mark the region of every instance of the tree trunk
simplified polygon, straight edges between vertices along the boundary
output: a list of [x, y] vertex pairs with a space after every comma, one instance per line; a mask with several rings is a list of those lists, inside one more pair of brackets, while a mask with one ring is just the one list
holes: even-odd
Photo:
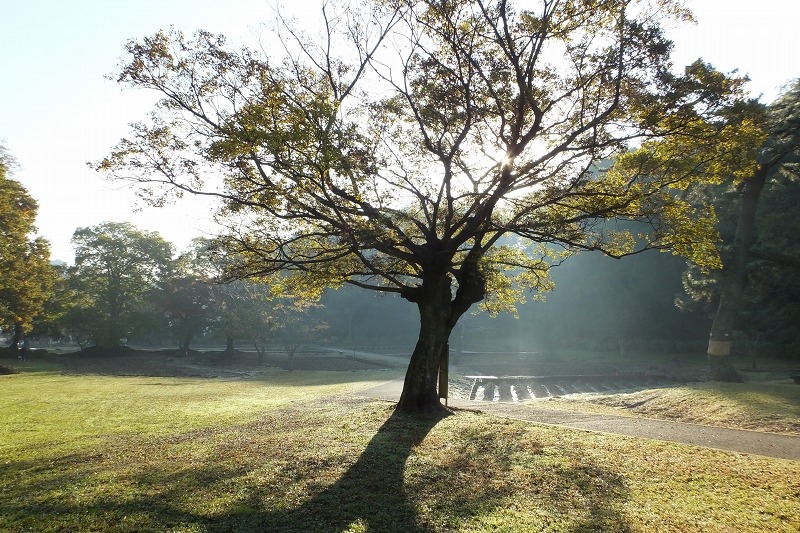
[[753, 241], [755, 219], [759, 198], [766, 181], [767, 167], [762, 167], [754, 176], [744, 182], [742, 189], [742, 202], [733, 245], [732, 256], [728, 265], [719, 305], [712, 324], [707, 352], [713, 381], [742, 382], [742, 378], [731, 362], [731, 345], [736, 316], [740, 306], [746, 283], [749, 251]]
[[123, 337], [123, 329], [118, 319], [110, 318], [106, 325], [105, 331], [102, 334], [101, 341], [95, 343], [106, 348], [115, 348], [121, 345], [121, 340]]
[[189, 354], [191, 340], [193, 339], [193, 333], [191, 332], [187, 332], [183, 339], [181, 351], [182, 351], [183, 355], [188, 356]]
[[710, 333], [707, 353], [712, 379], [716, 381], [733, 382], [740, 382], [744, 380], [731, 362], [731, 353], [733, 325], [737, 304], [731, 301], [731, 295], [726, 292], [721, 295], [719, 306], [715, 315]]
[[438, 376], [441, 358], [443, 351], [448, 346], [449, 331], [445, 323], [427, 322], [421, 317], [422, 321], [420, 334], [411, 358], [406, 374], [402, 393], [397, 407], [397, 411], [417, 413], [424, 412], [436, 412], [444, 409], [440, 401], [438, 391]]
[[19, 348], [19, 344], [22, 338], [23, 331], [21, 324], [18, 323], [14, 325], [13, 331], [13, 335], [9, 347], [12, 356], [16, 356]]
[[265, 352], [267, 347], [266, 342], [261, 342], [256, 338], [251, 339], [253, 347], [257, 353], [258, 359], [258, 365], [263, 367]]
[[234, 337], [231, 335], [227, 335], [226, 338], [226, 345], [225, 354], [228, 355], [234, 355], [235, 350], [234, 345]]
[[402, 393], [397, 406], [398, 411], [410, 413], [432, 413], [446, 410], [440, 401], [438, 392], [439, 372], [443, 351], [447, 349], [450, 334], [454, 325], [450, 288], [450, 280], [445, 276], [432, 287], [424, 287], [417, 303], [420, 315], [420, 333], [407, 370]]

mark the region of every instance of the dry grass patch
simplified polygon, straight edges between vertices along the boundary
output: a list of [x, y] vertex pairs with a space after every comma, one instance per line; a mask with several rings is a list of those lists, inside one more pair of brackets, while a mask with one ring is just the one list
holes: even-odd
[[542, 406], [637, 416], [734, 428], [765, 431], [788, 434], [800, 434], [800, 386], [786, 380], [785, 382], [763, 383], [705, 383], [674, 387], [651, 389], [633, 393], [605, 395], [580, 395], [543, 402]]

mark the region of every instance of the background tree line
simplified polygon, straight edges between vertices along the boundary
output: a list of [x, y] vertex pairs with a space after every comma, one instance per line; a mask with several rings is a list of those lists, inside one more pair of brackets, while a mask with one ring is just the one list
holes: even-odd
[[[42, 339], [69, 339], [81, 346], [96, 345], [113, 346], [124, 342], [161, 347], [177, 347], [186, 352], [196, 344], [254, 349], [262, 357], [269, 345], [285, 348], [323, 339], [342, 347], [383, 347], [401, 352], [412, 348], [418, 319], [399, 297], [374, 295], [349, 286], [325, 292], [318, 305], [273, 298], [267, 285], [239, 280], [222, 284], [214, 280], [220, 273], [206, 241], [198, 240], [189, 251], [175, 255], [174, 247], [156, 233], [139, 230], [129, 224], [107, 223], [75, 231], [75, 265], [47, 265], [43, 281], [49, 291], [39, 294], [40, 310], [27, 325], [6, 320], [4, 330], [11, 334], [19, 330]], [[717, 283], [715, 276], [700, 277], [679, 258], [653, 252], [619, 261], [597, 254], [585, 254], [553, 270], [556, 287], [545, 302], [530, 302], [519, 306], [518, 315], [502, 314], [494, 319], [482, 311], [469, 316], [453, 340], [453, 348], [484, 351], [614, 351], [643, 354], [702, 353], [713, 313]], [[739, 318], [739, 352], [799, 358], [800, 288], [790, 266], [755, 257], [752, 262], [745, 306]], [[772, 184], [764, 195], [758, 233], [761, 239], [796, 247], [795, 209], [800, 197], [800, 185], [793, 181]], [[723, 235], [732, 234], [737, 204], [734, 192], [720, 187], [718, 197]]]
[[[2, 267], [12, 274], [3, 278], [4, 286], [0, 298], [3, 311], [2, 329], [11, 334], [9, 352], [16, 353], [23, 335], [36, 338], [71, 341], [81, 348], [94, 345], [112, 349], [130, 343], [148, 346], [172, 347], [176, 344], [183, 353], [188, 353], [194, 343], [223, 344], [232, 352], [236, 340], [256, 350], [261, 358], [268, 344], [280, 346], [292, 356], [302, 346], [319, 337], [326, 327], [323, 321], [309, 312], [318, 304], [286, 297], [274, 298], [268, 287], [253, 281], [219, 282], [219, 265], [209, 253], [209, 241], [198, 239], [188, 251], [176, 255], [173, 245], [156, 233], [139, 229], [128, 223], [105, 222], [96, 226], [76, 229], [72, 240], [75, 251], [74, 265], [50, 264], [47, 243], [41, 238], [27, 239], [27, 234], [17, 233], [22, 245], [13, 251], [24, 256], [21, 261], [3, 261]], [[18, 184], [9, 188], [18, 202], [8, 212], [24, 208], [35, 211], [35, 205]], [[48, 253], [30, 257], [40, 247]], [[36, 270], [30, 267], [35, 260], [40, 260]]]

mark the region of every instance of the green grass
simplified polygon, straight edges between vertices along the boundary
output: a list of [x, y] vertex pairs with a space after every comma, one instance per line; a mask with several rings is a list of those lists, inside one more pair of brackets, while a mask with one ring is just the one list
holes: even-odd
[[800, 434], [800, 387], [787, 379], [781, 382], [765, 383], [698, 383], [681, 386], [651, 389], [630, 393], [604, 395], [584, 394], [551, 400], [537, 405], [556, 408], [599, 412], [616, 415], [631, 415], [717, 426], [792, 434]]
[[388, 374], [276, 372], [257, 380], [232, 380], [64, 376], [42, 372], [1, 377], [3, 408], [0, 418], [0, 531], [355, 531], [386, 532], [461, 531], [621, 531], [797, 531], [800, 526], [800, 463], [643, 440], [580, 432], [461, 411], [442, 420], [394, 416], [389, 403], [361, 399], [354, 393]]
[[322, 397], [384, 381], [388, 377], [385, 372], [334, 373], [326, 372], [291, 372], [277, 371], [264, 380], [97, 376], [69, 376], [54, 372], [41, 371], [0, 377], [0, 389], [3, 393], [2, 425], [0, 429], [0, 454], [12, 458], [17, 454], [43, 453], [52, 448], [69, 450], [95, 440], [101, 442], [111, 436], [155, 436], [191, 430], [216, 424], [230, 424], [246, 422], [258, 417], [261, 412], [295, 402]]

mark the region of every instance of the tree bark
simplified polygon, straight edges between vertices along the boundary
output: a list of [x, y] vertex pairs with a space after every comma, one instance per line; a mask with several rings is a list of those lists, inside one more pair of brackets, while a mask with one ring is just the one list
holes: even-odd
[[191, 340], [193, 339], [193, 332], [187, 332], [183, 339], [182, 344], [181, 351], [183, 355], [188, 356], [189, 354]]
[[440, 309], [438, 311], [430, 309], [420, 313], [421, 324], [419, 337], [412, 355], [406, 374], [402, 393], [397, 407], [397, 411], [416, 413], [430, 413], [440, 411], [444, 409], [440, 401], [438, 391], [438, 376], [442, 352], [448, 345], [450, 330], [446, 321], [441, 316], [444, 310]]
[[445, 275], [432, 283], [424, 283], [417, 303], [420, 315], [420, 333], [407, 370], [402, 393], [397, 406], [397, 411], [411, 413], [433, 413], [446, 410], [439, 400], [438, 387], [439, 381], [438, 377], [443, 350], [447, 349], [450, 335], [455, 322], [451, 302], [450, 279]]
[[737, 305], [729, 291], [725, 291], [721, 296], [718, 308], [713, 321], [708, 344], [707, 354], [710, 367], [712, 380], [727, 382], [742, 382], [743, 378], [732, 364], [731, 357], [732, 337], [733, 327]]
[[734, 239], [732, 255], [726, 274], [724, 285], [717, 310], [711, 328], [707, 353], [713, 381], [742, 382], [742, 378], [731, 362], [731, 349], [734, 326], [746, 284], [749, 252], [754, 239], [754, 227], [759, 198], [765, 184], [768, 168], [763, 166], [754, 176], [742, 184], [742, 203]]
[[13, 329], [13, 334], [9, 348], [12, 356], [16, 356], [19, 348], [19, 344], [22, 338], [23, 331], [22, 328], [22, 324], [16, 323]]
[[479, 253], [463, 262], [457, 276], [458, 287], [454, 295], [451, 289], [450, 265], [445, 262], [431, 261], [431, 267], [418, 290], [403, 295], [403, 297], [417, 304], [420, 316], [420, 334], [408, 367], [400, 400], [397, 406], [398, 411], [409, 413], [424, 413], [447, 412], [446, 408], [441, 404], [437, 388], [439, 384], [439, 371], [449, 349], [449, 338], [458, 321], [474, 303], [481, 301], [486, 296], [486, 281], [478, 266]]

